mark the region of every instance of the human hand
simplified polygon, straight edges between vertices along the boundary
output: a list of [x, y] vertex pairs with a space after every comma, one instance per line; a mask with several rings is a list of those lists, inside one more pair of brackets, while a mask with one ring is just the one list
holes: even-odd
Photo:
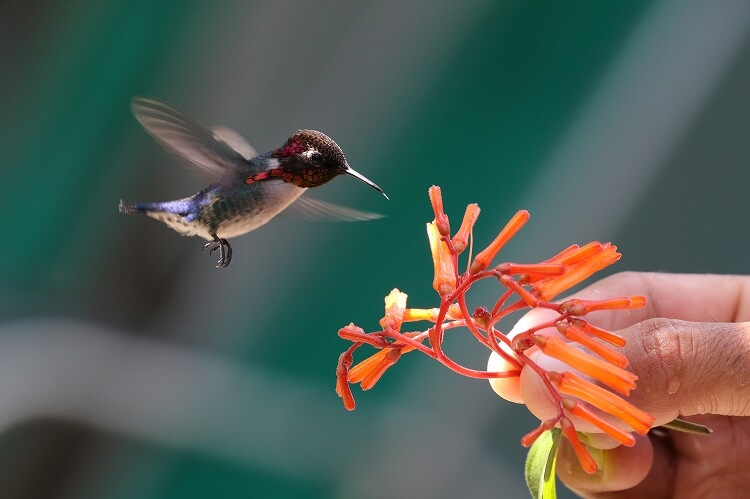
[[[750, 393], [750, 278], [738, 276], [662, 274], [657, 273], [623, 273], [609, 277], [577, 293], [575, 297], [591, 299], [638, 294], [647, 296], [648, 306], [627, 313], [607, 311], [592, 314], [586, 317], [592, 324], [617, 332], [628, 341], [623, 353], [628, 357], [633, 371], [639, 376], [638, 387], [628, 399], [631, 403], [655, 416], [657, 426], [679, 417], [708, 426], [714, 433], [708, 437], [671, 431], [653, 431], [646, 437], [638, 437], [635, 447], [619, 446], [602, 450], [590, 450], [600, 470], [592, 475], [584, 472], [567, 440], [562, 439], [557, 462], [557, 475], [572, 490], [584, 497], [598, 498], [717, 497], [737, 497], [745, 495], [750, 485]], [[544, 311], [534, 311], [520, 320], [522, 330], [541, 321]], [[535, 401], [523, 400], [531, 408]]]

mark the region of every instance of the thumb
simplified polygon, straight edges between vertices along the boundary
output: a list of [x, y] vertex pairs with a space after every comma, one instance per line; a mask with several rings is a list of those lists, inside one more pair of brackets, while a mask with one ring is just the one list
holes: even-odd
[[639, 376], [638, 385], [629, 398], [631, 403], [655, 416], [657, 425], [670, 421], [679, 415], [714, 414], [734, 416], [750, 416], [750, 323], [700, 323], [666, 319], [649, 319], [620, 331], [627, 341], [625, 353], [635, 374]]

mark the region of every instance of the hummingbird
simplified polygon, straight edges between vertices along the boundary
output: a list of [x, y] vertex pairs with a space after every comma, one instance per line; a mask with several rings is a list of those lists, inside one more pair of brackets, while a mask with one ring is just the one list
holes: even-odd
[[189, 236], [199, 236], [209, 241], [202, 248], [210, 253], [219, 250], [218, 268], [228, 266], [232, 258], [232, 248], [228, 240], [258, 228], [292, 205], [298, 217], [310, 219], [332, 219], [350, 221], [375, 219], [382, 215], [355, 210], [309, 197], [299, 198], [307, 189], [323, 185], [339, 175], [349, 175], [360, 180], [388, 198], [379, 186], [350, 167], [340, 147], [328, 136], [316, 130], [299, 130], [292, 134], [281, 147], [259, 155], [248, 142], [235, 131], [225, 127], [205, 128], [187, 115], [156, 99], [137, 97], [131, 100], [131, 110], [144, 129], [163, 147], [202, 172], [213, 177], [213, 182], [194, 195], [177, 200], [156, 202], [119, 202], [119, 211], [125, 213], [143, 213], [164, 223], [179, 233]]

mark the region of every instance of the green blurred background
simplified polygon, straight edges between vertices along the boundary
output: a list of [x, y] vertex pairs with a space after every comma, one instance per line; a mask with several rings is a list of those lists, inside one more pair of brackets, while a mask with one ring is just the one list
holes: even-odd
[[[483, 211], [475, 231], [476, 244], [487, 244], [516, 209], [529, 209], [533, 219], [504, 253], [505, 260], [536, 262], [573, 243], [612, 239], [625, 255], [613, 270], [747, 273], [750, 161], [750, 3], [738, 1], [566, 2], [416, 0], [412, 2], [162, 1], [4, 1], [0, 6], [0, 225], [0, 497], [89, 498], [294, 497], [524, 497], [522, 436], [537, 424], [524, 408], [497, 399], [484, 381], [462, 379], [418, 354], [402, 359], [371, 392], [355, 392], [358, 409], [348, 414], [333, 391], [337, 356], [347, 345], [335, 332], [350, 321], [373, 330], [382, 314], [382, 298], [394, 285], [409, 293], [411, 306], [435, 306], [424, 223], [432, 218], [426, 190], [439, 184], [456, 227], [467, 203], [478, 202]], [[320, 129], [337, 140], [353, 167], [378, 183], [392, 197], [390, 202], [351, 178], [340, 178], [316, 191], [317, 197], [389, 216], [369, 223], [306, 223], [281, 219], [233, 242], [234, 260], [228, 269], [217, 270], [198, 239], [183, 238], [153, 220], [117, 213], [118, 199], [165, 200], [192, 194], [207, 182], [183, 170], [147, 136], [129, 112], [129, 98], [147, 94], [171, 103], [205, 124], [235, 127], [261, 152], [278, 146], [297, 128]], [[488, 354], [459, 337], [446, 341], [453, 355], [479, 369]], [[487, 285], [473, 294], [474, 305], [490, 303], [497, 289]]]

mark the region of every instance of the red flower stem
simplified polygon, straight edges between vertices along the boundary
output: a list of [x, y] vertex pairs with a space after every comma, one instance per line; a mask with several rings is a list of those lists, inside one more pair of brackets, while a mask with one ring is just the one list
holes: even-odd
[[470, 319], [472, 317], [468, 310], [467, 303], [466, 305], [465, 293], [458, 296], [457, 301], [466, 322], [466, 326], [477, 339], [481, 344], [489, 348], [492, 348], [491, 344], [485, 336], [479, 331], [474, 323], [474, 321]]
[[[458, 319], [449, 322], [445, 322], [442, 324], [443, 334], [447, 330], [462, 327], [466, 327], [466, 322], [462, 319]], [[413, 340], [420, 341], [420, 342], [429, 337], [430, 331], [429, 329], [418, 333], [414, 332], [409, 334], [414, 334], [414, 336], [408, 336]], [[382, 336], [383, 331], [372, 334], [381, 334]], [[425, 347], [431, 352], [434, 353], [429, 347]]]
[[547, 371], [543, 369], [522, 352], [518, 351], [516, 354], [525, 364], [535, 371], [540, 378], [547, 389], [551, 397], [557, 406], [557, 414], [554, 419], [555, 423], [565, 416], [562, 408], [563, 398], [554, 386], [547, 376]]
[[447, 307], [444, 306], [446, 301], [445, 299], [441, 297], [441, 304], [436, 321], [435, 325], [429, 329], [428, 335], [432, 352], [434, 358], [439, 359], [443, 357], [444, 355], [442, 351], [442, 341], [443, 337], [442, 324], [447, 313]]
[[[353, 362], [353, 354], [359, 347], [364, 344], [360, 342], [355, 342], [344, 352], [340, 355], [339, 360], [339, 365], [348, 369]], [[347, 363], [349, 365], [343, 365]]]
[[[442, 343], [443, 337], [442, 324], [444, 321], [451, 304], [456, 301], [457, 297], [465, 293], [478, 278], [482, 278], [485, 274], [480, 272], [477, 279], [462, 279], [463, 275], [456, 279], [457, 285], [453, 291], [445, 297], [441, 297], [441, 301], [437, 318], [433, 327], [429, 331], [430, 344], [435, 354], [435, 358], [440, 358], [444, 355], [442, 351]], [[455, 248], [451, 251], [455, 252]]]
[[505, 344], [512, 349], [512, 343], [510, 339], [503, 333], [499, 331], [493, 326], [488, 326], [488, 334], [491, 334], [491, 336], [496, 342], [500, 341]]
[[[515, 366], [519, 362], [497, 347], [497, 342], [493, 340], [493, 346], [478, 330], [471, 319], [471, 315], [468, 311], [465, 300], [465, 293], [469, 290], [473, 283], [484, 278], [492, 276], [496, 273], [492, 270], [488, 271], [480, 271], [475, 274], [465, 273], [457, 278], [457, 288], [444, 299], [441, 298], [441, 304], [435, 326], [430, 329], [430, 343], [435, 354], [435, 358], [439, 359], [443, 357], [442, 344], [443, 337], [442, 324], [444, 320], [451, 303], [457, 301], [466, 320], [466, 325], [472, 333], [482, 344], [491, 348]], [[456, 258], [459, 256], [448, 239], [450, 249]], [[453, 268], [457, 268], [457, 263]]]
[[[511, 377], [520, 375], [520, 370], [516, 370], [500, 372], [492, 372], [475, 370], [462, 366], [451, 359], [443, 352], [441, 347], [443, 335], [443, 323], [449, 307], [454, 300], [454, 295], [463, 290], [463, 292], [471, 286], [471, 280], [461, 285], [445, 299], [441, 298], [441, 305], [436, 320], [436, 324], [428, 330], [428, 336], [431, 348], [427, 347], [418, 341], [393, 330], [385, 331], [382, 334], [395, 338], [408, 344], [421, 351], [427, 355], [434, 358], [450, 369], [458, 373], [468, 377], [483, 379], [487, 379], [507, 377]], [[464, 321], [465, 325], [471, 321]]]
[[510, 305], [496, 313], [493, 313], [490, 320], [490, 324], [494, 324], [501, 320], [512, 313], [523, 309], [528, 307], [522, 300], [520, 300]]
[[457, 278], [457, 287], [453, 292], [448, 298], [451, 303], [456, 300], [458, 296], [465, 294], [472, 285], [476, 282], [493, 274], [486, 271], [473, 275], [466, 273], [463, 274]]
[[[491, 327], [487, 330], [488, 336], [486, 339], [477, 328], [473, 321], [467, 320], [466, 326], [481, 343], [494, 351], [518, 369], [522, 367], [519, 361], [514, 357], [500, 348], [498, 344], [498, 331]], [[465, 292], [458, 296], [457, 300], [462, 313], [464, 317], [471, 317], [466, 302]], [[483, 278], [483, 276], [470, 276], [468, 280], [476, 282], [476, 280]], [[505, 335], [500, 333], [500, 335], [508, 346], [511, 346], [509, 341]]]
[[513, 290], [524, 302], [528, 307], [532, 308], [536, 307], [539, 301], [532, 293], [519, 284], [509, 275], [505, 274], [501, 274], [499, 278], [501, 283], [509, 289]]
[[[383, 336], [389, 337], [408, 345], [431, 357], [436, 358], [435, 352], [429, 347], [425, 346], [422, 342], [415, 338], [410, 337], [392, 329], [385, 330], [380, 333]], [[392, 347], [399, 346], [394, 343]]]
[[563, 312], [560, 304], [548, 301], [543, 300], [539, 300], [538, 305], [537, 303], [537, 308], [544, 308], [548, 309], [553, 310], [561, 314], [560, 316], [562, 320], [562, 318], [566, 318], [570, 316], [575, 314], [570, 313], [569, 311]]
[[495, 372], [476, 370], [462, 366], [443, 354], [441, 358], [436, 359], [445, 366], [454, 371], [465, 376], [480, 379], [485, 379], [504, 378], [520, 376], [520, 370], [515, 370]]
[[488, 333], [490, 340], [490, 345], [493, 351], [495, 352], [516, 368], [520, 370], [523, 366], [519, 360], [515, 357], [502, 349], [497, 341], [501, 341], [506, 344], [511, 348], [510, 341], [506, 336], [498, 331], [493, 327], [488, 328]]
[[[495, 352], [516, 368], [520, 370], [522, 367], [519, 361], [509, 353], [505, 351], [499, 346], [496, 335], [497, 331], [493, 328], [488, 329], [488, 338], [485, 338], [477, 328], [473, 321], [467, 321], [467, 327], [481, 343]], [[464, 317], [470, 317], [470, 315], [466, 304], [465, 295], [461, 294], [458, 298], [458, 303]], [[510, 346], [509, 341], [507, 346]], [[504, 337], [506, 335], [500, 335]]]
[[353, 342], [354, 343], [366, 343], [376, 348], [380, 349], [389, 346], [384, 339], [376, 334], [375, 335], [353, 330], [349, 327], [339, 329], [338, 335], [342, 338]]
[[529, 432], [521, 438], [521, 442], [522, 446], [527, 447], [531, 446], [538, 438], [541, 434], [550, 429], [556, 424], [556, 420], [552, 419], [543, 421], [538, 427]]
[[560, 320], [559, 317], [543, 323], [540, 323], [518, 334], [514, 338], [514, 342], [519, 339], [527, 339], [533, 341], [533, 337], [535, 333], [544, 329], [551, 328], [555, 328]]
[[520, 376], [520, 369], [516, 369], [507, 371], [494, 372], [475, 370], [462, 366], [451, 359], [441, 351], [439, 358], [434, 351], [413, 338], [404, 335], [391, 329], [390, 331], [383, 331], [383, 335], [388, 336], [403, 342], [417, 349], [426, 355], [435, 359], [450, 369], [464, 376], [481, 379], [485, 379], [502, 378]]
[[494, 317], [507, 300], [514, 292], [508, 288], [504, 294], [500, 297], [493, 307], [490, 315]]

